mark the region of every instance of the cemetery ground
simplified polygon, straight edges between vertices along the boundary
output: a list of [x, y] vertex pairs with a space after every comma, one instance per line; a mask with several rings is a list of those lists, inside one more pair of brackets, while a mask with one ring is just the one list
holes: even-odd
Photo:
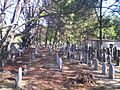
[[[28, 49], [22, 57], [16, 57], [16, 61], [17, 62], [13, 63], [11, 61], [6, 64], [5, 67], [1, 68], [0, 69], [0, 90], [16, 90], [15, 87], [15, 80], [16, 76], [15, 76], [18, 71], [19, 66], [20, 67], [24, 68], [24, 65], [27, 65], [27, 74], [22, 76], [22, 80], [20, 83], [20, 90], [117, 90], [115, 89], [119, 90], [120, 88], [120, 70], [119, 66], [116, 66], [115, 69], [115, 79], [109, 79], [108, 76], [109, 78], [108, 74], [104, 75], [102, 73], [101, 66], [102, 66], [100, 62], [98, 69], [99, 70], [94, 70], [94, 68], [90, 66], [80, 62], [79, 60], [73, 60], [73, 62], [72, 62], [64, 57], [62, 57], [63, 61], [63, 69], [61, 72], [56, 64], [55, 56], [55, 52], [49, 53], [47, 48], [42, 47], [40, 48], [39, 49], [38, 54], [36, 54], [31, 65], [29, 65], [29, 57], [28, 53], [31, 51], [29, 47]], [[109, 69], [107, 64], [107, 71]]]

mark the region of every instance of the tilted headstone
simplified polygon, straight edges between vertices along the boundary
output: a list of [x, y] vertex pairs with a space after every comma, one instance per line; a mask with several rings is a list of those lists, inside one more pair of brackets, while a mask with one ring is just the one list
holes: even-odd
[[98, 70], [98, 68], [99, 62], [97, 58], [93, 60], [95, 61], [94, 65], [94, 69], [97, 70]]
[[58, 63], [59, 67], [59, 68], [62, 72], [63, 68], [63, 63], [62, 58], [57, 59], [59, 60], [59, 65]]
[[114, 66], [115, 65], [111, 64], [109, 66], [109, 79], [114, 79], [115, 75], [115, 71]]
[[16, 76], [16, 88], [19, 88], [21, 80], [22, 80], [22, 69], [23, 68], [19, 67], [18, 74]]
[[102, 74], [106, 75], [107, 73], [107, 67], [105, 61], [102, 65]]

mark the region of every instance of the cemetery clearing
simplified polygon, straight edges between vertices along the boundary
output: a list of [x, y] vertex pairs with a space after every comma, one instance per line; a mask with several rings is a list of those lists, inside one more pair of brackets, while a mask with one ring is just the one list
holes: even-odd
[[37, 55], [36, 53], [34, 60], [33, 58], [33, 62], [29, 65], [29, 56], [28, 52], [32, 51], [31, 50], [31, 48], [28, 48], [25, 52], [22, 57], [16, 57], [16, 61], [14, 64], [9, 62], [10, 63], [7, 63], [5, 67], [1, 68], [0, 69], [0, 90], [13, 90], [16, 88], [15, 81], [16, 76], [15, 76], [18, 71], [19, 67], [22, 67], [23, 70], [25, 64], [26, 66], [27, 71], [25, 75], [23, 73], [22, 78], [22, 79], [20, 83], [20, 89], [23, 90], [99, 90], [97, 89], [106, 90], [107, 87], [107, 90], [109, 90], [120, 89], [120, 70], [119, 66], [115, 66], [115, 78], [113, 79], [109, 79], [109, 74], [108, 76], [109, 71], [108, 70], [109, 66], [107, 63], [107, 73], [106, 75], [102, 74], [102, 63], [99, 63], [97, 71], [96, 69], [95, 71], [94, 66], [92, 67], [78, 60], [73, 60], [75, 61], [71, 62], [67, 59], [63, 57], [63, 71], [59, 70], [59, 68], [56, 64], [55, 57], [55, 51], [52, 51], [52, 53], [49, 53], [49, 49], [44, 47], [40, 47], [38, 53]]

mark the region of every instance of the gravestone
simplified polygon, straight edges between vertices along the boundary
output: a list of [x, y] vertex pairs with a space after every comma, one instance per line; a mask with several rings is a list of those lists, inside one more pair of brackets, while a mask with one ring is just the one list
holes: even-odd
[[19, 86], [20, 88], [20, 83], [22, 79], [22, 69], [23, 68], [19, 67], [18, 74], [16, 76], [16, 86], [17, 90], [18, 90]]
[[117, 57], [116, 60], [116, 66], [119, 66], [120, 64], [120, 57]]
[[97, 58], [95, 58], [94, 61], [95, 62], [94, 65], [94, 69], [97, 70], [98, 70], [98, 68], [99, 62]]
[[93, 61], [91, 59], [89, 62], [89, 66], [92, 67]]
[[24, 65], [24, 72], [23, 70], [24, 77], [26, 75], [27, 71], [27, 67], [28, 66]]
[[19, 54], [19, 57], [22, 57], [22, 52], [24, 52], [20, 49], [18, 50]]
[[114, 79], [115, 75], [114, 65], [112, 64], [110, 64], [109, 67], [109, 79]]
[[12, 62], [15, 62], [15, 55], [13, 55], [12, 58]]
[[58, 61], [59, 57], [57, 52], [56, 54], [56, 63], [58, 66], [59, 63], [59, 59]]
[[31, 66], [33, 58], [32, 53], [29, 53], [29, 66]]
[[106, 59], [106, 50], [107, 49], [103, 48], [103, 62], [107, 62]]
[[49, 52], [49, 54], [52, 54], [52, 46], [50, 45], [48, 46]]
[[111, 62], [111, 58], [112, 60], [111, 55], [109, 55], [107, 56], [108, 64], [112, 63]]
[[106, 75], [107, 73], [107, 67], [105, 61], [102, 65], [102, 74]]
[[63, 63], [62, 58], [57, 59], [59, 60], [58, 63], [60, 71], [64, 70], [63, 69]]

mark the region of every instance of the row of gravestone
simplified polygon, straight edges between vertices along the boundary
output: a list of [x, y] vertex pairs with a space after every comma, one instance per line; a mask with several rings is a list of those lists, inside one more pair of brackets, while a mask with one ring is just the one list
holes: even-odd
[[[105, 62], [102, 64], [102, 72], [104, 75], [109, 74], [109, 77], [110, 79], [114, 79], [115, 75], [115, 71], [114, 66], [110, 61], [109, 64], [109, 73], [107, 71], [107, 66]], [[89, 61], [89, 60], [85, 63], [91, 66], [90, 67], [94, 66], [94, 70], [98, 70], [99, 64], [99, 60], [96, 58], [92, 58], [94, 59]], [[64, 69], [63, 68], [63, 64], [62, 57], [61, 59], [58, 55], [58, 53], [56, 53], [56, 62], [59, 67], [60, 70]], [[86, 58], [87, 58], [87, 57], [86, 56]], [[94, 63], [94, 64], [93, 65], [93, 63]]]
[[[20, 87], [20, 83], [22, 79], [22, 74], [25, 75], [26, 75], [27, 71], [27, 67], [28, 66], [24, 65], [23, 70], [22, 72], [22, 67], [19, 67], [18, 72], [16, 75], [16, 81], [15, 85], [17, 90], [21, 89], [18, 87]], [[33, 51], [29, 53], [29, 65], [30, 67], [34, 58], [35, 60], [35, 54], [38, 54], [37, 50], [38, 48], [37, 49], [33, 48], [32, 50]], [[19, 55], [21, 58], [23, 53], [24, 55], [24, 51], [23, 50], [19, 50]]]
[[[107, 73], [107, 64], [105, 61], [102, 65], [102, 74], [107, 75], [107, 74], [109, 75], [109, 79], [114, 79], [115, 75], [115, 71], [114, 66], [112, 63], [109, 63], [109, 68]], [[99, 61], [97, 58], [94, 58], [93, 61], [91, 59], [89, 63], [88, 63], [91, 67], [94, 66], [94, 70], [98, 70], [97, 71], [99, 70], [99, 64], [100, 66]], [[93, 65], [93, 63], [94, 63], [94, 64]], [[110, 73], [108, 73], [108, 72], [109, 72]]]

